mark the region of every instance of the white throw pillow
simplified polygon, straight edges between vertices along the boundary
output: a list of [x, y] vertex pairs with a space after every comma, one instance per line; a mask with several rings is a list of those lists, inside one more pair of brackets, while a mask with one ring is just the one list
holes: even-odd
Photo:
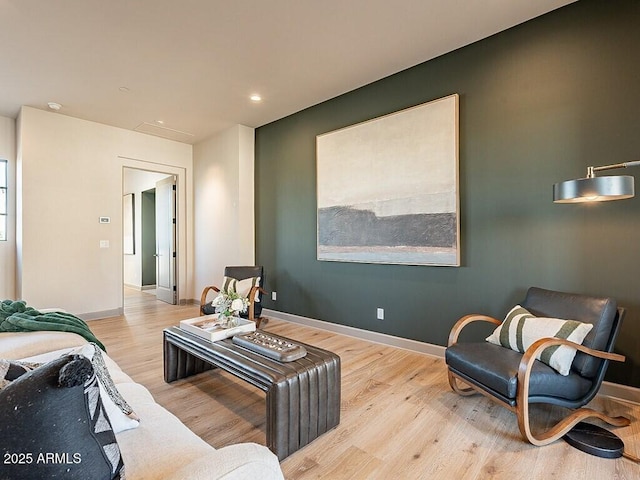
[[[542, 317], [537, 317], [518, 304], [507, 315], [503, 321], [486, 340], [491, 343], [523, 353], [537, 340], [552, 337], [565, 339], [581, 345], [587, 335], [593, 328], [592, 324], [570, 320]], [[567, 345], [549, 347], [541, 351], [536, 358], [554, 369], [564, 376], [568, 375], [577, 350]]]

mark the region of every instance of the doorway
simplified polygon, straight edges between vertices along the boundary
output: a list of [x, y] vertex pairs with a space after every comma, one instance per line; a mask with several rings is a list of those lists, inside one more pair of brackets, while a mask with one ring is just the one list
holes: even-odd
[[141, 202], [141, 278], [142, 290], [155, 290], [156, 286], [156, 215], [155, 210], [156, 206], [155, 193], [155, 188], [142, 191]]
[[[125, 167], [123, 174], [123, 197], [133, 197], [131, 218], [133, 218], [133, 248], [125, 249], [123, 257], [123, 282], [125, 289], [137, 291], [156, 296], [157, 300], [172, 304], [177, 304], [177, 284], [175, 262], [177, 257], [176, 226], [177, 199], [175, 193], [176, 176], [170, 174]], [[126, 304], [128, 295], [122, 296]], [[123, 214], [123, 219], [130, 216]]]

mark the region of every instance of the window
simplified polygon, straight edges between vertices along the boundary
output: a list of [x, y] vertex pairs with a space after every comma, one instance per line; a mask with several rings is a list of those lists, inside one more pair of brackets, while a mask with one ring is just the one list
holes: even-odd
[[0, 160], [0, 241], [6, 241], [7, 215], [7, 160]]

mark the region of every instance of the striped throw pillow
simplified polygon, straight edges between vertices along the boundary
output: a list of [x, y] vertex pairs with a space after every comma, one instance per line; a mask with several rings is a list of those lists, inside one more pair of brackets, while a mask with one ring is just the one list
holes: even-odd
[[[225, 276], [223, 279], [222, 290], [226, 292], [230, 291], [235, 292], [244, 297], [248, 297], [251, 290], [254, 286], [259, 286], [260, 281], [260, 277], [251, 277], [246, 279], [240, 280], [230, 277]], [[259, 292], [256, 291], [254, 301], [259, 302]]]
[[[566, 339], [580, 345], [593, 327], [592, 324], [554, 318], [537, 317], [518, 304], [507, 315], [503, 322], [486, 340], [491, 343], [523, 353], [536, 341], [542, 338], [548, 338], [552, 337]], [[564, 345], [549, 347], [541, 351], [536, 358], [556, 370], [564, 376], [568, 375], [577, 349]]]

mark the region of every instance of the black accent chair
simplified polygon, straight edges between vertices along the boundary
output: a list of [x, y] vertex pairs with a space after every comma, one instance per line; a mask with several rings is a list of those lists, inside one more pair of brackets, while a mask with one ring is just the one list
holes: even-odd
[[[528, 291], [525, 299], [520, 305], [536, 316], [576, 320], [595, 325], [580, 345], [559, 338], [547, 338], [536, 341], [522, 354], [510, 349], [487, 342], [458, 342], [460, 331], [473, 321], [486, 321], [499, 326], [503, 321], [483, 315], [468, 315], [459, 319], [451, 331], [445, 355], [450, 387], [460, 395], [469, 395], [479, 392], [516, 413], [520, 432], [526, 440], [535, 445], [547, 445], [562, 437], [581, 421], [587, 418], [594, 417], [614, 426], [627, 426], [631, 421], [625, 417], [612, 417], [589, 408], [581, 408], [594, 398], [600, 387], [610, 360], [624, 361], [624, 356], [612, 353], [624, 314], [624, 308], [618, 308], [615, 300], [607, 297], [594, 297], [553, 291], [532, 287]], [[545, 403], [565, 407], [573, 410], [569, 415], [544, 433], [534, 435], [531, 431], [529, 420], [529, 405], [533, 403]], [[549, 346], [570, 345], [577, 349], [568, 377], [561, 375], [552, 368], [536, 359], [537, 354]], [[471, 388], [459, 386], [459, 380]]]
[[[225, 266], [224, 276], [238, 280], [244, 280], [250, 278], [261, 278], [257, 285], [252, 287], [248, 295], [249, 303], [249, 307], [246, 312], [241, 313], [241, 317], [255, 322], [258, 329], [263, 319], [261, 315], [262, 311], [262, 295], [267, 293], [262, 287], [265, 282], [263, 266]], [[207, 301], [207, 296], [210, 291], [220, 292], [220, 288], [216, 286], [208, 286], [203, 289], [200, 302], [200, 315], [216, 314], [215, 309], [211, 304], [211, 301]], [[256, 292], [258, 301], [255, 301], [256, 297]]]

